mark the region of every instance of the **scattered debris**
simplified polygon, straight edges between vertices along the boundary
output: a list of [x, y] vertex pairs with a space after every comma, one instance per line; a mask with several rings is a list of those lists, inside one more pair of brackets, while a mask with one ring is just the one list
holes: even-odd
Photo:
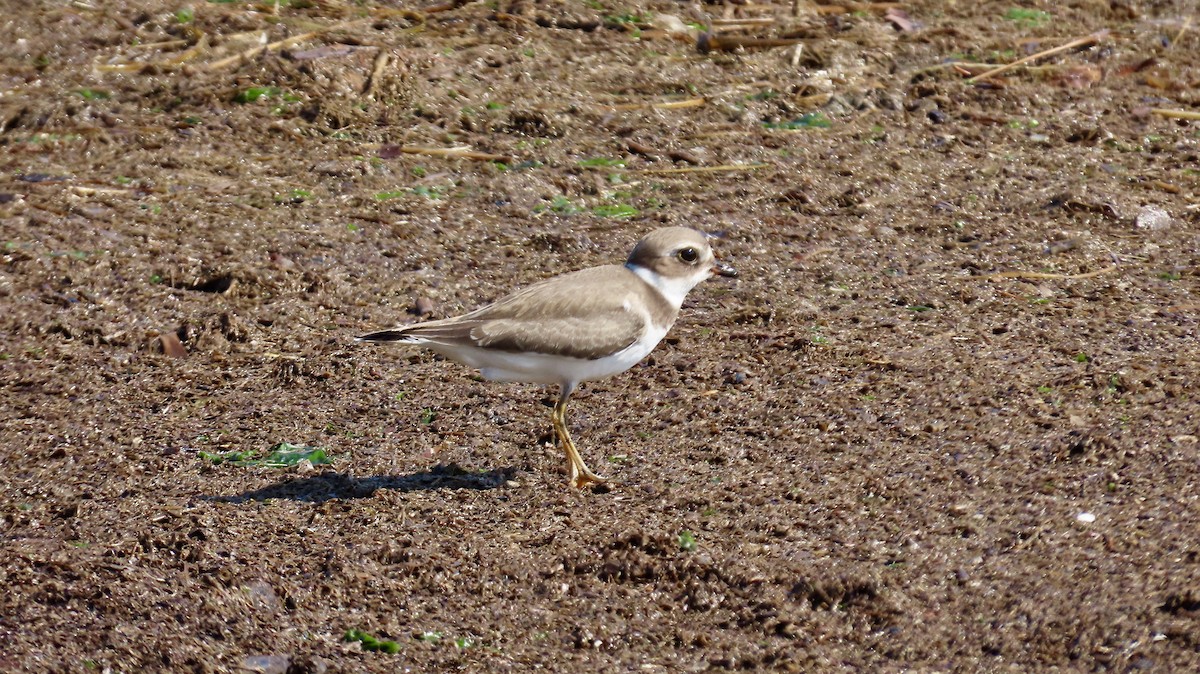
[[173, 331], [169, 331], [159, 335], [158, 340], [163, 353], [168, 357], [181, 359], [188, 357], [188, 352], [186, 348], [182, 343], [177, 333]]
[[1049, 56], [1077, 49], [1094, 46], [1098, 44], [1108, 37], [1110, 30], [1101, 30], [1087, 36], [1073, 40], [1061, 46], [1039, 52], [972, 77], [966, 81], [970, 84], [975, 84], [1001, 73], [1025, 64], [1033, 62]]

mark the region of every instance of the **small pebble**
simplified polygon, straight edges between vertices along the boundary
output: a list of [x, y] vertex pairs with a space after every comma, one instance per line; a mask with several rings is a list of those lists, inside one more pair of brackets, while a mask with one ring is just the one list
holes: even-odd
[[291, 663], [289, 656], [275, 655], [256, 655], [245, 657], [241, 664], [242, 669], [265, 674], [286, 674]]
[[1096, 519], [1095, 515], [1089, 512], [1080, 512], [1076, 517], [1077, 521], [1087, 524], [1093, 523]]
[[1172, 219], [1168, 212], [1163, 209], [1156, 206], [1146, 206], [1140, 209], [1135, 219], [1135, 223], [1138, 228], [1153, 231], [1168, 229], [1172, 223]]
[[435, 307], [435, 304], [433, 300], [423, 296], [416, 299], [412, 312], [419, 316], [424, 316], [432, 313]]

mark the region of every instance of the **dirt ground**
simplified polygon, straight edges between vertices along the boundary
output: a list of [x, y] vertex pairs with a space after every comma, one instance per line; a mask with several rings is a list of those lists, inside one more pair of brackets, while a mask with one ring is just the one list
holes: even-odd
[[[888, 6], [588, 0], [497, 0], [404, 8], [384, 2], [8, 2], [0, 16], [0, 585], [0, 672], [778, 671], [1200, 671], [1200, 251], [1200, 123], [1177, 116], [1200, 111], [1200, 15], [1194, 1], [912, 2]], [[550, 389], [481, 381], [472, 370], [421, 352], [354, 343], [365, 331], [465, 311], [556, 272], [621, 261], [641, 234], [667, 224], [709, 231], [718, 255], [742, 273], [698, 286], [665, 343], [629, 373], [584, 386], [570, 407], [570, 426], [589, 464], [621, 483], [591, 492], [567, 489], [563, 455], [549, 444]], [[255, 463], [282, 442], [325, 451], [288, 467]], [[1068, 49], [975, 81], [987, 68], [1065, 45]]]

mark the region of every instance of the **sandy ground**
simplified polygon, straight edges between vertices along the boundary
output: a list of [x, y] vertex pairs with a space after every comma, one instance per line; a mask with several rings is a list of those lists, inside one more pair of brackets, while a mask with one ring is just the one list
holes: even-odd
[[[533, 0], [400, 8], [382, 2], [29, 3], [0, 15], [0, 544], [0, 670], [17, 672], [776, 671], [1197, 671], [1200, 667], [1199, 197], [1200, 125], [1170, 115], [1200, 111], [1200, 16], [1192, 2], [911, 2], [889, 7]], [[640, 235], [667, 224], [701, 228], [742, 276], [697, 287], [668, 339], [629, 373], [585, 386], [572, 402], [571, 429], [589, 463], [621, 484], [592, 492], [567, 489], [562, 455], [549, 444], [550, 389], [482, 381], [469, 369], [419, 351], [355, 344], [353, 336], [390, 325], [458, 314], [554, 273], [623, 260]], [[258, 461], [285, 441], [330, 459], [275, 468]], [[1091, 37], [1024, 67], [972, 81], [987, 68]]]

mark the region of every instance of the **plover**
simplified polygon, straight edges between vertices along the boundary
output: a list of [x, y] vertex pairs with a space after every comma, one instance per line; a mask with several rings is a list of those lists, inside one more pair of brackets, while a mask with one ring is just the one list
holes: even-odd
[[675, 227], [654, 230], [638, 242], [624, 264], [594, 267], [546, 279], [465, 315], [378, 331], [357, 338], [362, 341], [407, 343], [421, 346], [452, 360], [479, 369], [483, 378], [498, 381], [558, 384], [561, 392], [551, 414], [555, 439], [567, 455], [570, 484], [578, 488], [607, 481], [589, 469], [569, 435], [565, 413], [569, 398], [581, 382], [609, 377], [627, 370], [650, 353], [673, 325], [688, 291], [714, 274], [735, 277], [735, 269], [716, 261], [704, 234], [689, 228]]

